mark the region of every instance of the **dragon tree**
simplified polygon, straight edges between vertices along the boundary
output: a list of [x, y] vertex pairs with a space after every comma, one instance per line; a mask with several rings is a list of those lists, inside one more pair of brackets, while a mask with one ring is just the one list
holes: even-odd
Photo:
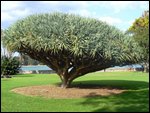
[[82, 17], [78, 15], [69, 14], [54, 12], [56, 13], [40, 14], [31, 15], [23, 19], [19, 20], [4, 31], [4, 38], [2, 39], [3, 43], [8, 50], [14, 52], [18, 52], [22, 54], [25, 54], [29, 56], [33, 59], [37, 60], [43, 63], [55, 71], [59, 76], [62, 82], [61, 87], [65, 88], [69, 87], [72, 81], [76, 78], [84, 75], [88, 73], [97, 71], [101, 70], [118, 65], [118, 66], [122, 65], [120, 66], [136, 63], [141, 57], [140, 53], [140, 49], [137, 45], [135, 41], [129, 36], [125, 34], [118, 29], [106, 23], [96, 19]]

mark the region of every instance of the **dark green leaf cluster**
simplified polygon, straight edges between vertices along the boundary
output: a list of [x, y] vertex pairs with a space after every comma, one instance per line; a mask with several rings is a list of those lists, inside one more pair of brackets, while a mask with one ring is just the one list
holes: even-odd
[[14, 75], [18, 73], [20, 68], [20, 62], [16, 59], [14, 58], [16, 57], [12, 57], [2, 56], [1, 61], [1, 75], [5, 76], [6, 74], [6, 76], [9, 75]]

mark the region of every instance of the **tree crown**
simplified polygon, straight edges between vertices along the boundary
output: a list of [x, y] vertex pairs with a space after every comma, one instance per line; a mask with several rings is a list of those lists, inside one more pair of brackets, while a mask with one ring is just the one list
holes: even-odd
[[[5, 34], [3, 40], [4, 45], [11, 51], [17, 51], [21, 52], [21, 48], [23, 47], [30, 50], [49, 52], [53, 54], [58, 54], [63, 51], [69, 51], [69, 52], [72, 56], [83, 57], [102, 57], [106, 59], [112, 59], [118, 62], [129, 61], [135, 61], [139, 59], [140, 57], [139, 52], [140, 52], [136, 43], [132, 38], [126, 35], [116, 28], [107, 24], [104, 22], [95, 19], [82, 17], [71, 14], [66, 14], [60, 13], [56, 12], [58, 13], [44, 14], [37, 14], [29, 16], [26, 18], [19, 20], [11, 26], [4, 32]], [[26, 53], [25, 50], [24, 53]]]

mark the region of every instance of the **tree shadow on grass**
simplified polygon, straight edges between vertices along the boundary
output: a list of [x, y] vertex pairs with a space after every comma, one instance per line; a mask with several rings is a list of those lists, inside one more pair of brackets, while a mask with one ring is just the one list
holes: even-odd
[[100, 96], [102, 97], [93, 97], [89, 98], [85, 97], [85, 100], [79, 104], [81, 104], [85, 106], [85, 107], [92, 106], [93, 109], [95, 109], [91, 111], [94, 112], [148, 112], [149, 110], [149, 91], [148, 89], [146, 90], [132, 91], [128, 91], [121, 94], [115, 95], [104, 97]]
[[86, 81], [76, 81], [72, 83], [71, 87], [86, 88], [92, 88], [90, 89], [96, 88], [100, 88], [100, 87], [104, 88], [108, 88], [112, 89], [115, 88], [119, 89], [132, 90], [137, 90], [147, 88], [149, 87], [149, 83], [148, 82], [138, 81], [121, 80], [88, 80]]
[[[88, 107], [88, 106], [92, 106], [93, 109], [95, 109], [90, 111], [95, 112], [148, 112], [149, 110], [149, 84], [148, 82], [138, 81], [119, 80], [95, 80], [93, 81], [80, 81], [74, 82], [72, 86], [74, 87], [85, 88], [92, 88], [100, 86], [100, 87], [109, 88], [115, 88], [128, 90], [123, 93], [115, 95], [107, 96], [98, 96], [94, 94], [89, 94], [83, 98], [86, 99], [82, 102], [77, 104], [81, 104]], [[91, 96], [92, 95], [94, 96]]]
[[[138, 81], [122, 80], [88, 80], [84, 81], [76, 81], [72, 82], [71, 86], [69, 87], [72, 88], [87, 89], [92, 89], [103, 88], [112, 89], [116, 89], [131, 90], [135, 90], [144, 89], [149, 87], [149, 83], [147, 82], [142, 81]], [[58, 86], [62, 85], [61, 84], [60, 81], [59, 83], [53, 83]]]

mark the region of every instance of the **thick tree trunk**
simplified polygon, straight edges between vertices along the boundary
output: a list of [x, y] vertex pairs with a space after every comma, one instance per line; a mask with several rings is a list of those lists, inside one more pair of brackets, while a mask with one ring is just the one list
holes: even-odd
[[60, 76], [61, 82], [61, 88], [69, 88], [71, 84], [71, 83], [73, 80], [72, 78], [71, 80], [71, 75], [68, 75], [68, 73], [60, 73], [60, 71], [56, 73]]
[[146, 63], [144, 65], [144, 72], [147, 72], [148, 74], [149, 70], [149, 65], [150, 64]]
[[69, 88], [71, 84], [71, 81], [67, 79], [63, 79], [61, 86], [61, 88]]
[[71, 74], [69, 77], [68, 74], [64, 74], [60, 76], [62, 84], [61, 82], [61, 88], [69, 88], [71, 84], [74, 79], [75, 78], [72, 78]]
[[69, 88], [73, 80], [90, 72], [93, 72], [104, 69], [108, 67], [110, 67], [106, 65], [102, 67], [101, 65], [101, 67], [99, 66], [94, 67], [93, 65], [88, 65], [90, 66], [84, 66], [77, 68], [72, 68], [71, 71], [68, 71], [68, 67], [67, 69], [65, 68], [60, 70], [58, 69], [57, 73], [60, 77], [62, 82], [61, 87], [64, 88]]

